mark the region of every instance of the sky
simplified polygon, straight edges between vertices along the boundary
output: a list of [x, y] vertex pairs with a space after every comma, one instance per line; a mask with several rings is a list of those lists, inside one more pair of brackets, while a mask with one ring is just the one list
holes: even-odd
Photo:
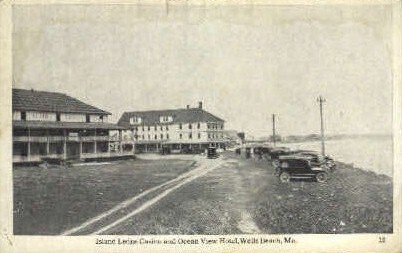
[[23, 6], [13, 6], [13, 87], [62, 92], [113, 113], [112, 122], [116, 122], [124, 111], [184, 108], [187, 104], [194, 107], [202, 100], [205, 109], [226, 120], [225, 128], [245, 132], [256, 137], [271, 135], [271, 116], [274, 112], [277, 116], [277, 133], [281, 135], [292, 135], [320, 133], [319, 107], [316, 99], [320, 94], [327, 99], [324, 108], [325, 129], [328, 134], [392, 134], [392, 73], [391, 8], [387, 6], [196, 6], [183, 5], [179, 6], [153, 5], [83, 5]]

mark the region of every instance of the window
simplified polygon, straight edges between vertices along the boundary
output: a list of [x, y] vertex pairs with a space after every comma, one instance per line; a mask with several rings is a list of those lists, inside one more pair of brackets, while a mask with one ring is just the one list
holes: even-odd
[[148, 140], [152, 139], [151, 138], [149, 133], [148, 136]]
[[209, 132], [208, 134], [208, 139], [212, 138], [211, 137], [211, 134]]
[[146, 130], [144, 128], [144, 124], [142, 127], [142, 131]]
[[192, 129], [192, 124], [190, 122], [188, 127], [190, 128], [188, 129]]
[[182, 123], [179, 124], [179, 129], [182, 129]]
[[225, 128], [224, 127], [222, 123], [221, 125], [221, 129]]
[[169, 130], [169, 126], [167, 124], [166, 126], [166, 130]]
[[173, 117], [171, 116], [160, 116], [159, 121], [162, 122], [172, 122], [173, 121]]
[[166, 134], [166, 138], [169, 139], [169, 134]]
[[86, 122], [89, 123], [90, 121], [90, 115], [87, 114], [86, 117]]
[[[61, 121], [61, 117], [60, 113], [56, 113], [56, 121]], [[21, 118], [22, 116], [24, 112], [22, 112], [21, 114]], [[22, 119], [24, 120], [23, 117]]]
[[134, 128], [136, 130], [134, 131], [138, 131], [138, 127], [137, 126]]
[[160, 138], [163, 139], [163, 134], [160, 134]]
[[148, 126], [148, 131], [150, 131], [150, 126]]
[[207, 129], [210, 129], [210, 125], [211, 124], [207, 123]]
[[163, 130], [163, 126], [161, 124], [160, 128], [161, 132]]
[[[23, 111], [21, 113], [21, 120], [25, 121], [26, 119], [26, 113], [27, 112]], [[58, 117], [58, 121], [60, 121], [60, 114], [58, 114], [59, 118]]]
[[145, 140], [145, 136], [143, 135], [142, 134], [142, 139]]
[[157, 125], [155, 125], [154, 128], [155, 132], [157, 129]]
[[189, 133], [189, 139], [192, 139], [192, 133]]
[[156, 134], [155, 133], [154, 139], [157, 140], [157, 138], [158, 138]]
[[181, 140], [182, 138], [182, 134], [180, 132], [179, 137]]
[[197, 128], [200, 129], [200, 123], [198, 122], [197, 124]]
[[201, 134], [199, 132], [198, 134], [198, 139], [202, 138], [201, 137]]
[[134, 117], [130, 117], [130, 124], [140, 124], [142, 122], [142, 118], [138, 116], [132, 116]]

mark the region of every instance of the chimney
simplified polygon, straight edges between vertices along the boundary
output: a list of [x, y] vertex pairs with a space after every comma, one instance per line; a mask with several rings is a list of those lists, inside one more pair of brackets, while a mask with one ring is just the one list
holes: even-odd
[[188, 105], [186, 105], [186, 109], [190, 109], [190, 106]]
[[198, 104], [198, 108], [201, 109], [202, 109], [203, 105], [202, 101], [199, 101]]

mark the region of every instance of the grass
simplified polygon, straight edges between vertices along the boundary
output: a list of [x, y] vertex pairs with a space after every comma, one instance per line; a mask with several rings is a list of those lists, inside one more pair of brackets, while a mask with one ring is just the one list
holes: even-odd
[[272, 180], [264, 187], [259, 190], [257, 194], [265, 197], [260, 199], [255, 203], [254, 218], [259, 226], [264, 232], [277, 233], [381, 233], [392, 233], [393, 228], [392, 224], [392, 180], [388, 177], [354, 168], [340, 163], [338, 169], [332, 175], [330, 180], [325, 183], [320, 183], [303, 181], [284, 183]]
[[[393, 231], [392, 214], [392, 178], [365, 171], [341, 163], [326, 184], [309, 181], [295, 181], [288, 183], [282, 183], [274, 175], [272, 165], [265, 161], [245, 160], [233, 155], [226, 154], [237, 161], [219, 168], [179, 188], [165, 197], [145, 211], [129, 219], [107, 232], [111, 234], [236, 234], [248, 233], [243, 228], [256, 226], [263, 234], [293, 233], [389, 233]], [[158, 161], [138, 161], [122, 162], [111, 165], [76, 167], [68, 170], [52, 169], [14, 169], [15, 234], [56, 234], [74, 226], [153, 186], [169, 180], [190, 169], [192, 161], [160, 160]]]
[[263, 234], [293, 233], [391, 233], [393, 228], [392, 217], [392, 178], [354, 168], [340, 163], [338, 170], [333, 173], [330, 180], [324, 184], [311, 181], [295, 181], [288, 183], [281, 183], [273, 173], [273, 167], [265, 161], [240, 160], [238, 165], [225, 168], [219, 168], [196, 180], [180, 188], [143, 213], [128, 220], [123, 224], [109, 232], [113, 234], [239, 234], [246, 233], [239, 224], [243, 223], [242, 217], [244, 212], [249, 213], [255, 224]]
[[117, 204], [150, 188], [174, 178], [191, 169], [194, 163], [190, 161], [170, 160], [131, 160], [115, 162], [111, 164], [82, 166], [72, 167], [68, 169], [57, 168], [45, 169], [37, 167], [15, 168], [13, 172], [14, 192], [14, 235], [53, 235], [58, 234], [65, 230], [80, 224], [89, 219], [111, 208]]

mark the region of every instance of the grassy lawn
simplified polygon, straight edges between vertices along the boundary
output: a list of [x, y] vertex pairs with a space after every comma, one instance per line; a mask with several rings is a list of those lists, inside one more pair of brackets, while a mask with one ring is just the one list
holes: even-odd
[[14, 168], [13, 172], [14, 192], [14, 234], [21, 235], [54, 235], [78, 225], [91, 218], [111, 208], [115, 205], [152, 187], [172, 179], [194, 167], [194, 162], [177, 160], [129, 160], [116, 162], [111, 164], [78, 166], [67, 169], [55, 168], [45, 169], [37, 167], [23, 168]]
[[[271, 164], [265, 161], [259, 161], [238, 159], [238, 164], [217, 169], [198, 179], [178, 189], [145, 212], [133, 217], [111, 231], [110, 234], [232, 234], [249, 233], [244, 227], [257, 226], [260, 231], [250, 233], [274, 234], [286, 233], [392, 233], [392, 178], [349, 167], [340, 163], [338, 170], [334, 172], [330, 180], [324, 184], [311, 181], [295, 181], [288, 183], [282, 183], [273, 174], [274, 170]], [[252, 220], [245, 219], [247, 213]]]
[[236, 226], [240, 216], [235, 195], [242, 194], [233, 190], [233, 185], [238, 183], [236, 177], [230, 177], [231, 169], [225, 168], [219, 168], [214, 171], [183, 186], [167, 196], [146, 211], [126, 221], [119, 226], [109, 231], [108, 234], [186, 234], [237, 234], [242, 232]]
[[353, 168], [343, 164], [339, 164], [338, 168], [332, 175], [330, 180], [324, 184], [303, 181], [286, 183], [281, 183], [276, 180], [270, 180], [268, 184], [259, 190], [257, 194], [264, 197], [257, 200], [254, 209], [254, 218], [259, 226], [264, 232], [277, 233], [392, 233], [393, 228], [392, 217], [393, 212], [392, 187], [392, 179], [386, 176], [378, 175], [374, 173]]

